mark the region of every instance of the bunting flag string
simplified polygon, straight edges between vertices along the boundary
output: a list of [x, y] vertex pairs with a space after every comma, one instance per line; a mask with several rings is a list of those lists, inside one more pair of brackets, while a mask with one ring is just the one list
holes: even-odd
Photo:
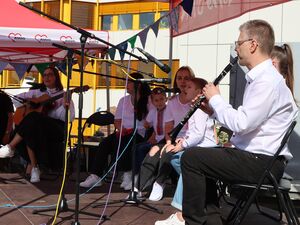
[[[8, 68], [8, 69], [13, 68], [16, 72], [18, 76], [19, 79], [22, 80], [25, 74], [30, 72], [33, 66], [35, 67], [37, 71], [41, 74], [43, 74], [44, 70], [52, 64], [52, 63], [33, 64], [29, 64], [25, 63], [24, 64], [20, 63], [17, 63], [0, 61], [0, 73], [4, 70]], [[66, 60], [62, 60], [64, 61], [59, 61], [55, 63], [55, 65], [62, 73], [66, 75], [66, 69], [67, 65]], [[75, 62], [76, 61], [73, 61], [73, 65]]]
[[[152, 24], [146, 27], [141, 31], [130, 38], [117, 45], [118, 46], [123, 49], [126, 50], [128, 46], [128, 41], [132, 49], [133, 47], [134, 49], [137, 37], [138, 36], [139, 37], [143, 48], [145, 48], [146, 43], [149, 30], [152, 29], [157, 38], [158, 34], [160, 22], [164, 17], [168, 18], [169, 23], [171, 27], [174, 31], [178, 32], [179, 10], [179, 6], [181, 6], [185, 12], [186, 11], [191, 17], [193, 8], [194, 0], [183, 0], [180, 4], [175, 7], [167, 14], [161, 17], [156, 21]], [[108, 53], [111, 60], [114, 60], [115, 58], [116, 49], [112, 48], [110, 48], [109, 50], [108, 48]], [[122, 61], [124, 58], [125, 53], [120, 51], [119, 52]]]
[[36, 64], [35, 66], [41, 75], [42, 74], [43, 74], [45, 69], [48, 67], [49, 67], [50, 63], [45, 63], [41, 64]]
[[22, 64], [14, 63], [10, 63], [11, 67], [12, 65], [15, 70], [20, 80], [22, 79], [27, 70], [30, 65], [31, 64]]
[[[118, 47], [125, 51], [127, 51], [128, 46], [128, 42], [126, 41], [127, 42], [123, 42], [118, 45]], [[120, 51], [119, 52], [121, 60], [122, 61], [123, 61], [125, 53], [126, 52]]]
[[149, 31], [149, 27], [146, 27], [145, 29], [138, 33], [138, 35], [140, 38], [141, 43], [144, 49], [145, 47], [146, 42], [148, 31]]
[[194, 0], [185, 0], [180, 3], [180, 4], [185, 12], [187, 12], [191, 17], [192, 15], [192, 11], [194, 3]]
[[2, 73], [2, 72], [8, 64], [7, 62], [1, 62], [0, 60], [0, 73]]

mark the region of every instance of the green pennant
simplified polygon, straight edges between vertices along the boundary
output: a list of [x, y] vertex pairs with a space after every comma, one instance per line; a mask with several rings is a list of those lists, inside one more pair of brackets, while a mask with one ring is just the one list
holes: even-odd
[[42, 73], [43, 75], [45, 68], [46, 70], [47, 66], [48, 68], [51, 63], [43, 63], [41, 64], [35, 64], [35, 66], [41, 75]]
[[137, 37], [137, 35], [134, 36], [129, 39], [128, 38], [128, 42], [130, 43], [132, 50], [135, 46], [135, 44]]

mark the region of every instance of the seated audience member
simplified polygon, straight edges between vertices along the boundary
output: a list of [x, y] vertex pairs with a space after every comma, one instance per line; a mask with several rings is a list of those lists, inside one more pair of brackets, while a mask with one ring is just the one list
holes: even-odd
[[4, 92], [0, 90], [0, 106], [1, 104], [0, 113], [0, 144], [4, 145], [8, 143], [9, 141], [10, 136], [13, 130], [13, 113], [14, 111], [13, 104], [9, 96]]
[[[180, 211], [173, 214], [165, 220], [155, 222], [155, 225], [166, 224], [172, 223], [174, 219], [178, 221], [183, 221], [182, 212], [181, 214], [182, 206], [182, 198], [183, 188], [180, 161], [182, 155], [184, 151], [191, 147], [195, 146], [204, 147], [217, 147], [217, 140], [215, 136], [215, 128], [213, 119], [209, 118], [207, 114], [198, 108], [188, 121], [188, 129], [184, 138], [180, 138], [176, 140], [176, 144], [170, 145], [166, 148], [166, 152], [170, 152], [173, 153], [171, 163], [176, 172], [180, 175], [178, 180], [176, 189], [171, 205]], [[193, 99], [196, 95], [202, 95], [202, 88], [208, 83], [204, 80], [199, 78], [194, 78], [189, 81], [186, 88], [187, 98]]]
[[[92, 162], [91, 169], [91, 174], [86, 179], [86, 180], [80, 183], [81, 187], [89, 188], [95, 185], [99, 186], [103, 183], [99, 182], [101, 176], [104, 175], [104, 171], [108, 168], [108, 159], [110, 154], [112, 160], [116, 159], [117, 148], [118, 150], [119, 136], [121, 140], [119, 153], [121, 153], [126, 146], [127, 148], [121, 157], [118, 163], [118, 171], [125, 171], [123, 175], [123, 181], [120, 186], [126, 190], [130, 190], [132, 183], [131, 178], [132, 141], [128, 146], [127, 145], [132, 138], [134, 123], [134, 97], [135, 99], [134, 83], [132, 80], [128, 80], [127, 91], [128, 95], [120, 99], [117, 108], [115, 115], [115, 120], [114, 124], [117, 131], [107, 137], [100, 143], [99, 148]], [[137, 124], [136, 143], [140, 143], [145, 141], [144, 139], [145, 131], [144, 122], [149, 110], [153, 107], [151, 102], [148, 102], [149, 96], [151, 92], [149, 85], [145, 83], [139, 83], [137, 90]], [[135, 79], [143, 78], [142, 74], [136, 73], [129, 75]]]
[[[21, 142], [25, 143], [27, 152], [25, 154], [25, 158], [29, 158], [29, 164], [27, 168], [28, 172], [30, 172], [30, 182], [34, 183], [40, 181], [40, 172], [37, 164], [44, 164], [48, 165], [55, 162], [49, 162], [50, 159], [56, 159], [57, 154], [62, 154], [61, 149], [57, 148], [51, 149], [47, 148], [54, 143], [62, 143], [64, 139], [65, 117], [66, 107], [70, 108], [71, 121], [74, 119], [75, 115], [73, 102], [66, 101], [65, 94], [59, 75], [58, 70], [53, 67], [48, 67], [44, 72], [42, 76], [43, 84], [40, 89], [30, 90], [27, 92], [19, 94], [17, 97], [30, 101], [41, 104], [42, 112], [38, 109], [33, 109], [30, 105], [22, 106], [26, 111], [25, 116], [17, 128], [16, 133], [11, 141], [6, 145], [0, 148], [0, 158], [13, 157], [15, 149]], [[56, 100], [50, 101], [51, 98], [61, 94], [61, 97]], [[49, 100], [50, 104], [44, 105], [42, 103]], [[13, 102], [17, 107], [19, 106], [17, 102]]]
[[292, 51], [289, 45], [287, 44], [282, 44], [284, 45], [280, 46], [275, 45], [271, 53], [271, 56], [272, 62], [275, 67], [285, 79], [287, 85], [291, 91], [294, 97], [294, 82], [293, 63], [293, 58]]
[[[146, 157], [141, 168], [140, 175], [140, 186], [141, 190], [145, 189], [149, 180], [154, 176], [154, 168], [158, 168], [158, 172], [155, 178], [155, 182], [152, 189], [149, 199], [153, 201], [159, 201], [163, 196], [163, 191], [165, 184], [166, 179], [169, 177], [172, 167], [170, 163], [172, 156], [176, 153], [182, 151], [186, 147], [197, 144], [204, 136], [206, 125], [206, 121], [208, 117], [205, 113], [201, 112], [201, 110], [197, 110], [197, 112], [195, 115], [195, 120], [197, 120], [197, 124], [192, 122], [188, 124], [188, 131], [195, 132], [198, 134], [193, 136], [185, 134], [187, 136], [177, 138], [175, 145], [171, 144], [168, 145], [163, 148], [156, 157], [150, 157], [148, 154]], [[191, 101], [199, 94], [201, 94], [203, 88], [207, 82], [203, 79], [199, 78], [193, 78], [186, 82], [186, 86], [184, 92], [186, 96], [186, 100]], [[212, 137], [207, 136], [206, 141], [211, 142], [207, 140]], [[213, 143], [214, 141], [213, 137], [212, 139]], [[214, 146], [215, 144], [211, 145]]]
[[136, 146], [136, 163], [135, 170], [138, 172], [140, 169], [141, 164], [146, 155], [149, 151], [151, 147], [159, 142], [164, 139], [164, 128], [165, 112], [167, 100], [166, 94], [164, 89], [160, 87], [155, 87], [151, 92], [151, 101], [154, 106], [154, 108], [150, 110], [147, 116], [145, 121], [145, 125], [144, 125], [147, 130], [153, 130], [152, 134], [151, 135], [148, 140], [148, 141], [141, 143]]

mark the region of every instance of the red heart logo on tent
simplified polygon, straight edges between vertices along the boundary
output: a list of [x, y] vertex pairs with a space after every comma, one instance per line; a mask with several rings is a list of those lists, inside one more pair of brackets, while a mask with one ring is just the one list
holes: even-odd
[[42, 34], [39, 34], [35, 35], [35, 40], [39, 42], [40, 44], [42, 40], [46, 40], [48, 38], [47, 35], [44, 34], [40, 35]]
[[60, 39], [60, 41], [64, 42], [62, 43], [73, 41], [71, 36], [61, 36]]
[[23, 36], [19, 33], [9, 33], [8, 38], [12, 40], [14, 42], [16, 42], [16, 40], [21, 39], [26, 39], [21, 37]]

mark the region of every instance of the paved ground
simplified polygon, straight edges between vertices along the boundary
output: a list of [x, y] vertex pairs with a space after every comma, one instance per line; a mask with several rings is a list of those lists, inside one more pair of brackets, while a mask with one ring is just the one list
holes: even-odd
[[[37, 206], [41, 207], [56, 204], [61, 182], [61, 177], [56, 180], [43, 180], [39, 183], [34, 185], [30, 183], [17, 173], [12, 173], [8, 174], [2, 173], [0, 177], [0, 225], [13, 224], [17, 225], [34, 224], [51, 224], [51, 219], [54, 215], [54, 211], [32, 214], [32, 212]], [[157, 203], [146, 201], [144, 202], [163, 211], [163, 215], [145, 208], [141, 205], [137, 206], [129, 204], [120, 203], [110, 205], [106, 208], [105, 215], [109, 216], [111, 220], [107, 220], [101, 223], [107, 225], [153, 225], [156, 220], [166, 218], [175, 211], [170, 205], [172, 194], [174, 187], [169, 185], [166, 190], [166, 197], [161, 201]], [[105, 184], [80, 197], [79, 205], [82, 212], [96, 214], [91, 216], [80, 213], [77, 221], [83, 225], [98, 224], [100, 216], [103, 211], [103, 207], [92, 208], [95, 204], [106, 201], [109, 184]], [[246, 225], [272, 225], [281, 224], [261, 215], [253, 208], [248, 214], [243, 224]], [[68, 208], [73, 210], [75, 205], [75, 198], [76, 186], [74, 181], [71, 176], [66, 182], [65, 195], [68, 202]], [[75, 220], [74, 213], [68, 210], [68, 212], [60, 212], [55, 224], [72, 224]], [[114, 184], [112, 189], [111, 200], [120, 200], [125, 198], [128, 193], [121, 190], [118, 184]], [[222, 213], [226, 216], [230, 210], [230, 206], [226, 204], [222, 204]], [[11, 205], [21, 206], [18, 208], [11, 208]], [[85, 190], [80, 189], [82, 194]], [[86, 175], [81, 174], [82, 178]], [[275, 213], [272, 209], [270, 212]]]

